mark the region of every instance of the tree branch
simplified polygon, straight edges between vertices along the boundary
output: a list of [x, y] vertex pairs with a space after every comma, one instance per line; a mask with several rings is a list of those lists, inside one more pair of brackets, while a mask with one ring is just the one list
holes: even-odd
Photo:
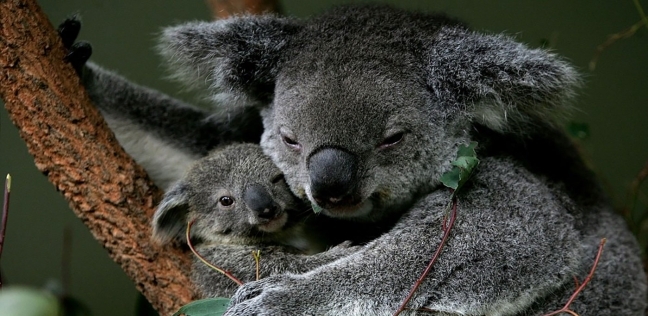
[[161, 247], [151, 242], [150, 219], [162, 193], [148, 179], [143, 169], [135, 164], [119, 145], [97, 110], [91, 103], [74, 70], [63, 61], [65, 52], [57, 33], [34, 0], [2, 0], [0, 4], [0, 96], [4, 101], [11, 119], [20, 130], [21, 137], [25, 140], [29, 151], [34, 157], [37, 168], [44, 173], [69, 202], [76, 215], [87, 225], [94, 236], [135, 283], [137, 287], [162, 315], [170, 314], [193, 298], [193, 287], [189, 279], [190, 256], [177, 249]]
[[205, 0], [211, 9], [215, 19], [225, 18], [233, 15], [252, 14], [275, 13], [280, 13], [280, 7], [279, 0]]

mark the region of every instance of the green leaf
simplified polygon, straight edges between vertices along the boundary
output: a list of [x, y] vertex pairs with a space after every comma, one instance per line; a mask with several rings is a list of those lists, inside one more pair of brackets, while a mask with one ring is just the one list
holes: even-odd
[[322, 208], [318, 205], [314, 203], [311, 203], [313, 211], [314, 211], [314, 213], [318, 214], [324, 209]]
[[22, 286], [13, 286], [4, 288], [0, 292], [0, 310], [2, 315], [40, 316], [59, 316], [61, 308], [58, 301], [55, 296], [44, 291]]
[[445, 173], [441, 176], [440, 181], [447, 187], [451, 188], [455, 190], [458, 188], [460, 179], [460, 169], [456, 167], [454, 167], [449, 171]]
[[186, 305], [180, 308], [173, 316], [178, 316], [182, 315], [191, 316], [219, 316], [223, 315], [229, 305], [230, 299], [226, 298], [219, 297], [217, 298], [211, 298], [207, 299], [197, 300]]
[[458, 149], [457, 155], [458, 159], [460, 157], [471, 157], [476, 158], [476, 154], [475, 149], [478, 143], [476, 142], [472, 142], [468, 145], [460, 145]]
[[475, 147], [477, 146], [477, 142], [471, 142], [468, 146], [460, 145], [457, 154], [457, 159], [451, 162], [452, 169], [441, 176], [440, 180], [445, 186], [454, 189], [456, 191], [467, 182], [476, 166], [480, 163], [476, 156]]
[[452, 164], [453, 165], [460, 168], [461, 169], [470, 172], [479, 162], [480, 161], [476, 158], [472, 157], [460, 157], [456, 159], [458, 160], [453, 161]]

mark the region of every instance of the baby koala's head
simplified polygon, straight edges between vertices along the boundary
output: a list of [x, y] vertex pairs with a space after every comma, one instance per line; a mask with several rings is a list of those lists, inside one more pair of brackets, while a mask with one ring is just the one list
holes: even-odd
[[188, 222], [194, 221], [190, 237], [198, 242], [239, 243], [248, 243], [266, 239], [273, 240], [273, 235], [279, 233], [290, 223], [289, 218], [305, 208], [304, 204], [292, 194], [280, 171], [267, 156], [263, 154], [261, 148], [254, 144], [234, 144], [214, 150], [207, 156], [197, 161], [177, 183], [166, 193], [153, 218], [153, 237], [162, 244], [176, 239], [183, 240]]

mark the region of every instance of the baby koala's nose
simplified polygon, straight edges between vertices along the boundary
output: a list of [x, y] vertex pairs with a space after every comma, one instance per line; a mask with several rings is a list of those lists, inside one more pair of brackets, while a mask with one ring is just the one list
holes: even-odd
[[279, 207], [274, 201], [272, 197], [264, 187], [258, 184], [251, 184], [244, 192], [243, 199], [249, 209], [256, 214], [257, 217], [264, 219], [272, 219], [279, 215]]

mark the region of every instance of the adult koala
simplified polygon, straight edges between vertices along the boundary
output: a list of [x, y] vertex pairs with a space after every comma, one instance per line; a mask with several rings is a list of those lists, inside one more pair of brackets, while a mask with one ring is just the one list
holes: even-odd
[[574, 276], [582, 281], [593, 264], [601, 237], [608, 239], [594, 277], [570, 306], [581, 315], [643, 315], [646, 305], [646, 283], [635, 240], [620, 217], [614, 214], [592, 174], [587, 170], [565, 135], [552, 123], [552, 116], [565, 110], [579, 79], [571, 66], [549, 52], [526, 47], [505, 36], [479, 34], [442, 15], [410, 13], [383, 6], [350, 6], [337, 8], [306, 21], [268, 16], [245, 16], [209, 23], [191, 23], [164, 30], [161, 47], [179, 78], [190, 84], [207, 83], [219, 102], [239, 106], [215, 117], [150, 91], [135, 87], [91, 64], [86, 82], [92, 95], [127, 150], [150, 171], [176, 168], [147, 160], [151, 155], [134, 141], [143, 136], [158, 148], [164, 148], [166, 157], [198, 157], [216, 143], [248, 137], [244, 127], [229, 122], [246, 122], [258, 129], [257, 108], [263, 121], [262, 147], [282, 171], [294, 194], [317, 204], [327, 216], [391, 227], [353, 254], [303, 274], [278, 275], [244, 285], [234, 297], [227, 315], [390, 315], [396, 310], [438, 247], [442, 233], [442, 217], [451, 193], [440, 184], [439, 176], [450, 169], [459, 145], [478, 140], [479, 167], [458, 196], [459, 216], [439, 260], [410, 302], [408, 314], [423, 309], [439, 314], [480, 315], [541, 315], [562, 307], [574, 291]]

